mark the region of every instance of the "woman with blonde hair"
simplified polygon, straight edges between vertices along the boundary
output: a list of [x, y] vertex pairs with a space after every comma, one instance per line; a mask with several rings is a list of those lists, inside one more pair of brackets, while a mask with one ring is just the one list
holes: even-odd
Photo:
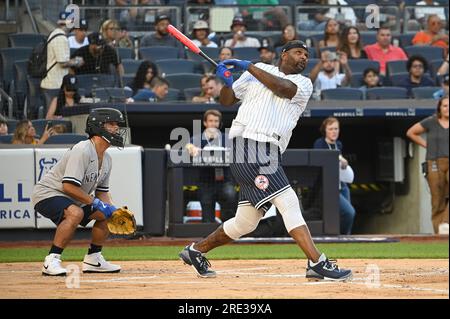
[[119, 35], [120, 28], [119, 24], [116, 20], [112, 19], [108, 19], [101, 25], [100, 32], [102, 35], [107, 44], [114, 47], [118, 46], [118, 42], [120, 34]]
[[53, 128], [49, 128], [47, 124], [41, 138], [39, 139], [35, 138], [36, 134], [36, 131], [31, 121], [29, 120], [22, 120], [17, 124], [12, 140], [12, 144], [26, 144], [39, 145], [44, 144], [53, 133]]
[[[449, 147], [449, 97], [445, 96], [439, 100], [435, 114], [428, 117], [410, 127], [405, 135], [415, 143], [426, 148], [426, 161], [424, 164], [424, 171], [430, 190], [431, 195], [432, 217], [432, 222], [435, 233], [442, 234], [449, 234]], [[426, 140], [420, 136], [425, 133], [427, 133]]]

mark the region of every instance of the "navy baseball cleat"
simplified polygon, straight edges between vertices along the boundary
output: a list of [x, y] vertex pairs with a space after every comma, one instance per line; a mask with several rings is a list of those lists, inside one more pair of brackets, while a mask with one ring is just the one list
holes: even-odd
[[306, 273], [306, 278], [310, 280], [316, 280], [339, 281], [349, 281], [352, 277], [352, 271], [345, 269], [339, 269], [338, 265], [336, 264], [336, 260], [330, 260], [323, 255], [322, 254], [324, 261], [319, 261], [316, 265], [311, 265], [311, 261], [309, 259], [308, 261]]
[[211, 278], [216, 277], [216, 273], [212, 270], [208, 269], [211, 265], [207, 258], [199, 251], [195, 250], [193, 247], [194, 243], [187, 246], [180, 252], [179, 256], [182, 261], [187, 264], [193, 267], [197, 273], [199, 277], [206, 278]]

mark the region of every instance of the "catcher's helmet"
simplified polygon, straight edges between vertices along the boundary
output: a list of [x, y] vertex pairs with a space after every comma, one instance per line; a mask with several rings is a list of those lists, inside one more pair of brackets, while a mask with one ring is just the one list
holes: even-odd
[[86, 132], [90, 137], [95, 136], [100, 136], [113, 146], [124, 147], [124, 137], [125, 131], [122, 130], [118, 133], [110, 133], [105, 129], [104, 124], [110, 122], [117, 122], [119, 126], [125, 127], [124, 117], [120, 111], [112, 108], [95, 108], [97, 109], [92, 109], [87, 119], [86, 126]]

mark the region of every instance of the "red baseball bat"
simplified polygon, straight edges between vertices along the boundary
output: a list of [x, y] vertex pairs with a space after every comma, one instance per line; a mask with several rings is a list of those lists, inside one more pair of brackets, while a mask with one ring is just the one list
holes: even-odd
[[[201, 56], [211, 63], [213, 66], [217, 67], [218, 64], [201, 50], [193, 41], [188, 38], [182, 33], [172, 25], [169, 24], [168, 29], [169, 33], [193, 52]], [[230, 71], [226, 71], [224, 75], [226, 76], [224, 77], [228, 77], [232, 76]]]

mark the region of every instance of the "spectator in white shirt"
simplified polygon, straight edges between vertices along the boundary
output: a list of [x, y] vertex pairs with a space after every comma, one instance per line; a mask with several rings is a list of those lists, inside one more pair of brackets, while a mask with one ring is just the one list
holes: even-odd
[[[352, 74], [348, 64], [348, 58], [346, 54], [341, 51], [339, 54], [326, 50], [321, 53], [321, 59], [311, 71], [309, 76], [314, 85], [314, 99], [320, 99], [321, 90], [334, 89], [342, 86], [346, 86], [350, 82]], [[341, 68], [343, 69], [344, 73], [340, 73]]]
[[209, 32], [210, 32], [208, 23], [207, 22], [202, 20], [199, 20], [194, 23], [192, 34], [193, 36], [193, 41], [197, 46], [202, 47], [213, 47], [217, 49], [218, 45], [212, 41], [208, 38]]
[[80, 19], [79, 24], [79, 26], [75, 26], [74, 31], [74, 35], [72, 35], [68, 37], [69, 45], [70, 48], [77, 49], [83, 46], [85, 46], [89, 44], [89, 42], [87, 38], [88, 26], [87, 21], [84, 19]]
[[224, 46], [233, 48], [246, 47], [253, 47], [258, 48], [260, 47], [260, 43], [258, 39], [251, 37], [246, 37], [245, 33], [247, 29], [247, 26], [242, 17], [235, 17], [232, 22], [231, 29], [234, 36], [230, 39], [226, 40]]

